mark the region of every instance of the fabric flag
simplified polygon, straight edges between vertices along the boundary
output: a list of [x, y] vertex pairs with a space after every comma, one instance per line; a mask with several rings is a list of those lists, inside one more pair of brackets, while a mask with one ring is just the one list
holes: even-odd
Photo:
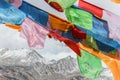
[[117, 51], [119, 55], [119, 59], [120, 57], [120, 50], [117, 50]]
[[120, 21], [119, 23], [120, 19], [120, 16], [118, 16], [108, 11], [105, 11], [104, 9], [104, 14], [102, 18], [108, 22], [109, 31], [110, 33], [109, 32], [109, 37], [119, 42], [120, 42], [120, 35], [119, 37], [120, 31]]
[[26, 39], [27, 39], [27, 40], [29, 47], [41, 48], [45, 47], [44, 46], [45, 39], [49, 32], [50, 31], [48, 31], [41, 26], [30, 19], [28, 18], [26, 18], [22, 24], [21, 27], [21, 36]]
[[113, 48], [100, 42], [101, 41], [96, 40], [92, 37], [89, 35], [88, 34], [86, 40], [83, 40], [82, 44], [88, 45], [89, 46], [95, 49], [96, 50], [98, 50], [102, 52], [106, 55], [112, 58], [118, 59], [119, 61], [119, 55], [116, 49]]
[[72, 30], [72, 36], [77, 39], [86, 39], [86, 33], [81, 30], [80, 30], [76, 27], [75, 26]]
[[[62, 35], [63, 37], [73, 40], [75, 42], [80, 42], [84, 39], [86, 39], [86, 33], [80, 30], [76, 27], [73, 28], [73, 29], [66, 32], [63, 32]], [[75, 26], [75, 25], [74, 24], [74, 26]]]
[[110, 52], [116, 49], [112, 47], [101, 42], [97, 40], [96, 39], [96, 43], [98, 47], [98, 49], [104, 52]]
[[72, 40], [76, 42], [80, 42], [84, 39], [86, 39], [86, 33], [82, 31], [75, 27], [73, 29], [66, 32], [63, 32], [62, 35], [64, 37]]
[[93, 17], [93, 29], [91, 30], [93, 33], [105, 38], [108, 38], [109, 36], [109, 31], [108, 27], [107, 22], [106, 22], [95, 17]]
[[98, 51], [97, 51], [90, 47], [84, 45], [83, 46], [80, 42], [79, 45], [81, 48], [82, 49], [90, 53], [99, 58], [108, 66], [112, 73], [114, 77], [114, 80], [120, 80], [120, 75], [119, 77], [120, 73], [120, 61], [109, 57]]
[[49, 0], [45, 0], [45, 2], [46, 2], [52, 7], [57, 10], [57, 11], [62, 12], [64, 11], [60, 5], [58, 3], [54, 2], [49, 2]]
[[[97, 18], [96, 17], [92, 16], [91, 24], [92, 24], [91, 26], [93, 27], [91, 29], [87, 29], [87, 27], [89, 28], [90, 26], [88, 24], [90, 24], [87, 21], [89, 21], [89, 20], [87, 20], [87, 17], [86, 18], [84, 17], [83, 18], [80, 18], [80, 15], [82, 15], [82, 13], [80, 14], [80, 12], [77, 14], [76, 11], [83, 11], [86, 12], [85, 10], [83, 10], [77, 7], [73, 6], [71, 8], [66, 9], [66, 15], [69, 21], [70, 21], [73, 23], [77, 26], [77, 28], [79, 28], [81, 30], [85, 32], [97, 40], [109, 46], [113, 47], [113, 48], [118, 48], [119, 49], [120, 48], [120, 44], [116, 41], [109, 38], [109, 30], [108, 30], [108, 26], [106, 22]], [[87, 24], [86, 27], [83, 27], [84, 25], [83, 24]], [[77, 24], [82, 24], [83, 26], [81, 26]], [[86, 13], [83, 14], [83, 15], [86, 15]], [[81, 21], [82, 19], [83, 21]], [[86, 19], [87, 21], [85, 21]], [[69, 13], [67, 14], [67, 13]], [[84, 19], [85, 18], [85, 20]], [[88, 13], [88, 12], [87, 12]], [[89, 13], [90, 14], [90, 13]], [[89, 18], [90, 19], [90, 18]]]
[[111, 0], [111, 1], [116, 3], [119, 4], [120, 4], [120, 0]]
[[102, 18], [103, 14], [103, 9], [100, 8], [91, 4], [89, 4], [89, 3], [82, 0], [79, 0], [78, 7], [82, 8], [90, 12], [96, 16], [100, 18]]
[[22, 5], [22, 0], [8, 0], [9, 3], [18, 8]]
[[[100, 8], [88, 3], [89, 2], [87, 2], [80, 0], [79, 1], [79, 7], [91, 12], [93, 14], [98, 16], [98, 17], [103, 19], [107, 21], [108, 23], [108, 25], [109, 29], [108, 27], [110, 34], [109, 32], [109, 37], [115, 40], [120, 41], [119, 36], [118, 37], [119, 33], [119, 27], [118, 29], [119, 25], [119, 21], [118, 23], [120, 17], [108, 11], [104, 10], [103, 10]], [[96, 12], [100, 12], [101, 13], [96, 13]]]
[[6, 23], [17, 24], [21, 24], [24, 20], [26, 17], [26, 15], [21, 11], [15, 7], [11, 5], [5, 1], [4, 0], [0, 0], [0, 23]]
[[104, 44], [105, 44], [114, 48], [120, 49], [120, 44], [116, 41], [112, 39], [110, 39], [108, 35], [109, 35], [109, 33], [106, 22], [103, 21], [96, 18], [93, 18], [93, 29], [92, 30], [88, 30], [83, 28], [79, 26], [76, 27], [83, 31], [87, 33], [85, 34], [88, 34], [94, 38], [95, 39], [103, 43]]
[[52, 31], [60, 35], [62, 35], [62, 31], [55, 29], [52, 28], [50, 20], [48, 20], [47, 25], [45, 28], [46, 29], [49, 31]]
[[88, 45], [97, 50], [99, 50], [97, 44], [96, 45], [96, 40], [91, 36], [87, 34], [86, 38], [87, 39], [83, 41], [83, 45], [84, 44]]
[[42, 24], [44, 28], [47, 24], [49, 16], [48, 13], [45, 12], [35, 7], [34, 7], [28, 3], [24, 1], [23, 2], [19, 9], [23, 11], [27, 16], [28, 17], [33, 20], [41, 24], [41, 26]]
[[[98, 19], [95, 17], [93, 17], [93, 29], [91, 31], [95, 34], [104, 38], [108, 39], [109, 37], [109, 32], [107, 23], [103, 21]], [[95, 40], [99, 50], [106, 52], [110, 52], [110, 51], [114, 50], [114, 48], [106, 44], [105, 44], [102, 42], [98, 40]]]
[[[89, 35], [87, 35], [86, 41], [85, 39], [82, 43], [91, 47], [97, 50], [104, 52], [105, 54], [109, 53], [113, 53], [113, 51], [117, 50], [112, 47], [102, 43], [102, 42], [99, 41], [95, 39]], [[115, 51], [115, 53], [116, 53], [116, 52]]]
[[74, 25], [71, 23], [58, 17], [54, 15], [50, 14], [49, 16], [51, 23], [52, 28], [57, 30], [64, 31], [68, 31], [74, 28]]
[[45, 0], [48, 4], [58, 11], [61, 12], [65, 11], [63, 10], [73, 5], [77, 0], [73, 0], [69, 1], [70, 0]]
[[77, 56], [78, 63], [81, 73], [87, 78], [92, 78], [93, 79], [99, 77], [101, 72], [102, 72], [102, 64], [100, 59], [94, 56], [88, 52], [84, 50], [81, 50], [82, 57], [81, 55], [81, 57]]
[[21, 31], [21, 27], [17, 25], [7, 23], [5, 24], [8, 28], [9, 27], [13, 29], [18, 30], [19, 33]]
[[[83, 39], [74, 38], [73, 35], [72, 30], [68, 30], [70, 31], [64, 32], [63, 31], [62, 36], [71, 40], [75, 42], [81, 42], [82, 40]], [[80, 36], [81, 36], [81, 35], [80, 34]]]
[[73, 41], [69, 39], [65, 38], [58, 34], [52, 31], [50, 31], [49, 37], [52, 37], [60, 41], [60, 42], [64, 42], [67, 46], [73, 50], [77, 55], [81, 56], [80, 49], [80, 47]]
[[114, 50], [106, 54], [108, 56], [115, 59], [120, 60], [120, 55], [118, 51], [119, 50]]
[[67, 8], [65, 11], [66, 16], [69, 21], [85, 29], [91, 30], [93, 28], [92, 19], [92, 14], [90, 14], [90, 13], [83, 10], [77, 9], [78, 8], [69, 7], [71, 8]]

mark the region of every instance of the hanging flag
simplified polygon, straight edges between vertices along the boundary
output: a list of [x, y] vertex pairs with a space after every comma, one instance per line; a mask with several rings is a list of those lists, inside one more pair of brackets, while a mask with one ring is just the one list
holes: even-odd
[[120, 0], [111, 0], [111, 1], [116, 3], [119, 4], [120, 4]]
[[95, 0], [97, 1], [91, 0], [82, 0], [84, 1], [99, 7], [105, 10], [112, 12], [112, 13], [117, 15], [120, 16], [120, 5], [115, 3], [115, 2], [112, 1], [119, 1], [120, 2], [119, 0]]
[[80, 30], [76, 27], [75, 26], [72, 30], [72, 35], [74, 38], [81, 39], [86, 39], [86, 33], [81, 30]]
[[63, 10], [73, 5], [77, 0], [73, 0], [69, 1], [70, 0], [45, 0], [48, 4], [58, 11], [61, 12], [65, 11]]
[[54, 2], [49, 2], [49, 0], [45, 0], [49, 5], [55, 9], [60, 12], [63, 12], [64, 11], [60, 5], [58, 3]]
[[79, 67], [81, 72], [86, 78], [90, 78], [94, 79], [99, 77], [101, 72], [102, 72], [102, 64], [100, 59], [94, 56], [88, 52], [84, 50], [81, 50], [82, 56], [81, 57], [77, 56], [78, 64]]
[[101, 42], [93, 38], [92, 36], [88, 35], [87, 36], [87, 37], [82, 43], [91, 47], [95, 49], [96, 50], [98, 50], [104, 52], [105, 54], [110, 53], [112, 53], [114, 49], [115, 51], [116, 49]]
[[[75, 42], [80, 42], [84, 39], [86, 39], [86, 33], [80, 30], [76, 27], [73, 28], [73, 29], [66, 32], [63, 32], [62, 35], [63, 37], [73, 40]], [[75, 25], [74, 24], [74, 26], [75, 26]]]
[[103, 14], [103, 9], [100, 8], [89, 3], [82, 0], [79, 0], [78, 7], [82, 8], [90, 12], [96, 16], [100, 18], [102, 18]]
[[48, 30], [48, 31], [52, 31], [60, 35], [62, 35], [62, 31], [55, 29], [53, 29], [51, 25], [50, 18], [47, 23], [47, 26], [44, 28]]
[[68, 31], [74, 28], [74, 25], [71, 23], [58, 17], [54, 15], [50, 14], [49, 16], [51, 23], [51, 27], [54, 29], [62, 31]]
[[30, 19], [28, 18], [26, 18], [22, 24], [21, 27], [21, 36], [26, 39], [27, 39], [27, 40], [29, 47], [42, 48], [44, 47], [44, 43], [47, 36], [49, 32], [49, 31], [45, 29], [41, 26]]
[[4, 0], [0, 0], [0, 23], [6, 23], [17, 24], [21, 24], [24, 20], [26, 17], [26, 15], [21, 11], [15, 7], [11, 5], [5, 1]]
[[120, 60], [120, 55], [118, 51], [119, 50], [114, 50], [106, 54], [108, 56], [115, 59]]
[[97, 44], [96, 45], [96, 40], [91, 36], [87, 34], [86, 38], [87, 39], [83, 41], [83, 45], [84, 44], [88, 45], [97, 50], [99, 50]]
[[23, 2], [19, 9], [23, 11], [27, 16], [28, 17], [33, 20], [41, 24], [41, 26], [42, 24], [44, 28], [47, 24], [49, 16], [48, 13], [41, 10], [35, 7], [34, 7], [28, 3], [24, 1]]
[[19, 33], [21, 31], [21, 27], [17, 25], [7, 23], [5, 24], [7, 27], [11, 27], [10, 28], [18, 30]]
[[109, 37], [109, 32], [106, 22], [102, 21], [103, 20], [98, 19], [95, 17], [93, 17], [93, 29], [92, 30], [88, 30], [83, 28], [79, 26], [76, 26], [77, 28], [85, 32], [87, 33], [85, 34], [88, 34], [94, 38], [95, 39], [103, 43], [116, 49], [120, 49], [120, 45], [119, 42], [116, 41], [110, 38]]
[[[81, 42], [82, 40], [83, 39], [78, 39], [73, 37], [72, 30], [68, 30], [70, 31], [64, 32], [63, 31], [62, 36], [71, 40], [75, 42]], [[81, 36], [81, 35], [80, 34], [80, 36]]]
[[92, 14], [90, 14], [90, 13], [83, 10], [78, 9], [76, 8], [70, 7], [66, 9], [65, 12], [67, 18], [70, 22], [74, 23], [74, 24], [86, 29], [91, 30], [93, 28], [92, 19]]
[[112, 47], [101, 42], [97, 40], [96, 39], [96, 43], [98, 47], [98, 49], [104, 52], [110, 52], [116, 49]]

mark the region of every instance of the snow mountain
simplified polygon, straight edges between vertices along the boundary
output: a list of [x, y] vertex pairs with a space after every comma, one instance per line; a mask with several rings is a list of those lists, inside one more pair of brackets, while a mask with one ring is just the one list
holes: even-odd
[[[83, 77], [80, 73], [79, 68], [78, 70], [77, 60], [74, 58], [70, 56], [66, 57], [56, 61], [57, 60], [52, 60], [48, 62], [46, 59], [37, 52], [35, 50], [29, 49], [18, 49], [14, 50], [4, 49], [0, 49], [0, 80], [90, 80], [92, 79], [87, 79]], [[113, 80], [112, 77], [113, 76], [106, 76], [106, 72], [108, 72], [108, 69], [106, 69], [103, 71], [104, 75], [103, 74], [97, 79], [95, 80]]]

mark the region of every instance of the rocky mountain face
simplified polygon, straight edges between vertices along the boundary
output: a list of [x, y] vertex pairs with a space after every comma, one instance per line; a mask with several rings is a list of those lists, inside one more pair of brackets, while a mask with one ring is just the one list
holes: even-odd
[[[49, 61], [49, 62], [43, 57], [38, 53], [35, 50], [27, 49], [12, 50], [6, 49], [0, 49], [0, 80], [90, 80], [92, 79], [87, 79], [83, 77], [80, 73], [79, 68], [78, 70], [77, 60], [73, 58], [70, 56], [67, 57], [59, 60], [58, 61], [54, 60]], [[108, 68], [104, 68], [103, 72], [102, 73], [98, 79], [95, 80], [113, 80], [112, 76], [111, 76], [109, 71]]]

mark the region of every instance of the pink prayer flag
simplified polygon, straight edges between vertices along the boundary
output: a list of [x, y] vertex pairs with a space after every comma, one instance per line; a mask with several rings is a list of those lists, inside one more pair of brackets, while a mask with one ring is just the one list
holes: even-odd
[[35, 22], [28, 18], [26, 18], [22, 24], [21, 27], [21, 36], [26, 39], [27, 39], [27, 40], [29, 47], [43, 48], [44, 46], [45, 39], [47, 35], [49, 32], [49, 31], [45, 29], [41, 26]]

